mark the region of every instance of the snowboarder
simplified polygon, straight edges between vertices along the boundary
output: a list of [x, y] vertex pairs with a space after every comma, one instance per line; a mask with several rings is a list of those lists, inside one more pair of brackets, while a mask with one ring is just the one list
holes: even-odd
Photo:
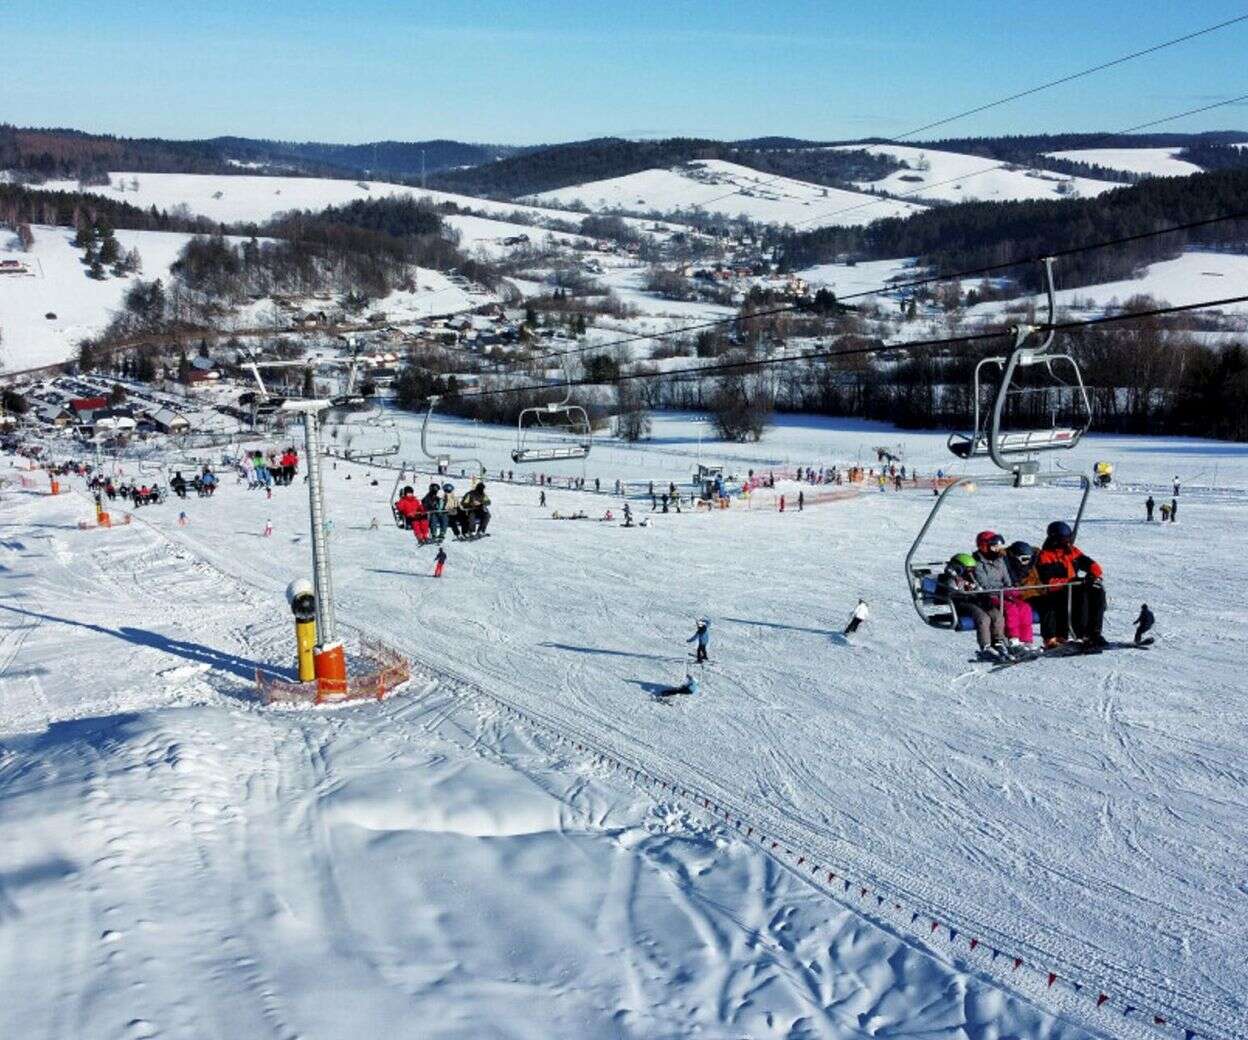
[[857, 604], [852, 612], [851, 617], [843, 633], [846, 637], [856, 632], [862, 623], [869, 618], [869, 610], [868, 606], [864, 600], [859, 598]]
[[440, 546], [435, 557], [435, 565], [433, 575], [434, 578], [441, 578], [445, 562], [447, 558], [447, 554], [444, 547]]
[[689, 695], [698, 694], [700, 687], [700, 683], [692, 674], [686, 673], [685, 679], [683, 684], [679, 686], [665, 688], [657, 692], [654, 696], [661, 697], [665, 697], [677, 695]]
[[1151, 494], [1150, 494], [1146, 500], [1145, 505], [1147, 522], [1153, 522], [1154, 518], [1155, 501]]
[[710, 622], [708, 618], [704, 617], [698, 619], [695, 633], [685, 642], [690, 643], [696, 642], [695, 662], [701, 664], [708, 660], [707, 651], [709, 640], [709, 628]]
[[546, 495], [544, 490], [539, 491], [539, 508], [544, 508], [546, 505]]
[[1155, 622], [1155, 617], [1146, 603], [1141, 605], [1140, 611], [1135, 622], [1136, 626], [1134, 641], [1137, 644], [1142, 644], [1146, 633], [1152, 628]]
[[263, 537], [271, 537], [273, 533], [273, 525], [271, 519], [266, 519], [265, 526], [263, 532]]

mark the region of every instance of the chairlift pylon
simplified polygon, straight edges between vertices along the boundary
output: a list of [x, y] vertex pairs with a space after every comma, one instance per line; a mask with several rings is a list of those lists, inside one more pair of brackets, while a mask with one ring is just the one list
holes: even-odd
[[[586, 459], [589, 455], [592, 447], [592, 430], [586, 408], [571, 402], [571, 381], [566, 354], [561, 356], [564, 370], [566, 392], [562, 401], [522, 409], [517, 420], [517, 444], [510, 454], [514, 464], [522, 464]], [[556, 415], [562, 418], [557, 424], [561, 430], [566, 430], [573, 438], [572, 442], [550, 443], [534, 446], [528, 438], [535, 428], [550, 428]], [[526, 416], [529, 421], [526, 427]]]
[[[1042, 473], [1036, 457], [1039, 452], [1074, 449], [1092, 424], [1090, 403], [1077, 361], [1068, 353], [1049, 353], [1054, 338], [1055, 298], [1052, 257], [1044, 259], [1048, 305], [1048, 321], [1043, 327], [1019, 326], [1014, 329], [1015, 343], [1009, 356], [982, 359], [976, 366], [974, 377], [973, 425], [971, 435], [952, 433], [947, 443], [951, 453], [965, 460], [986, 456], [1002, 473], [960, 476], [943, 489], [911, 546], [904, 563], [908, 589], [916, 612], [928, 626], [958, 630], [967, 629], [970, 618], [960, 613], [954, 601], [937, 599], [937, 579], [945, 567], [945, 560], [932, 561], [921, 551], [932, 524], [955, 492], [980, 488], [1037, 488], [1053, 486], [1070, 475], [1068, 471]], [[1055, 416], [1048, 427], [1007, 431], [1003, 426], [1008, 399], [1019, 390], [1010, 389], [1017, 371], [1042, 364], [1055, 382], [1070, 393], [1080, 416], [1077, 422], [1059, 425]], [[1001, 368], [990, 412], [981, 408], [981, 387], [987, 365]], [[1071, 528], [1076, 538], [1093, 485], [1088, 476], [1079, 472], [1081, 495]], [[1064, 382], [1053, 369], [1054, 361], [1068, 366], [1074, 379]], [[1043, 328], [1048, 334], [1038, 346], [1028, 347], [1026, 342]]]

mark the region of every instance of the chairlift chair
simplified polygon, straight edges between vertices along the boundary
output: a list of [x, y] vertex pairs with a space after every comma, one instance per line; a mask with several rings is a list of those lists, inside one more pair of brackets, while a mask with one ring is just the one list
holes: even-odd
[[449, 474], [452, 466], [462, 466], [466, 463], [471, 463], [476, 474], [484, 476], [486, 469], [481, 459], [468, 457], [457, 459], [445, 454], [436, 454], [429, 450], [428, 443], [428, 429], [431, 417], [441, 395], [432, 395], [428, 398], [429, 406], [421, 430], [420, 446], [422, 453], [428, 458], [435, 462], [439, 474]]
[[[1042, 451], [1073, 449], [1090, 427], [1092, 418], [1090, 401], [1079, 366], [1071, 354], [1049, 352], [1054, 339], [1055, 293], [1051, 258], [1045, 258], [1045, 266], [1048, 309], [1047, 335], [1039, 346], [1027, 347], [1027, 341], [1040, 329], [1026, 324], [1014, 328], [1015, 342], [1010, 356], [984, 358], [976, 365], [973, 383], [973, 425], [970, 434], [952, 433], [946, 444], [952, 453], [962, 459], [988, 456], [999, 469], [1010, 471], [1010, 457], [1026, 457]], [[1055, 413], [1048, 426], [1014, 429], [1005, 429], [1007, 406], [1011, 401], [1036, 392], [1055, 390], [1070, 397], [1073, 413], [1071, 422], [1059, 422]], [[1051, 379], [1046, 387], [1023, 387], [1015, 384], [1015, 375], [1041, 365]], [[988, 369], [996, 367], [1002, 371], [996, 380], [991, 409], [981, 407], [985, 396], [982, 389], [989, 383]], [[1064, 366], [1069, 371], [1069, 380], [1063, 380], [1057, 371]]]
[[[1069, 353], [1048, 353], [1054, 338], [1055, 296], [1051, 258], [1044, 259], [1048, 305], [1047, 337], [1036, 347], [1027, 347], [1027, 341], [1040, 329], [1030, 326], [1017, 326], [1013, 350], [1009, 356], [983, 359], [976, 367], [974, 377], [974, 408], [972, 434], [951, 434], [947, 442], [951, 453], [964, 460], [987, 456], [1001, 472], [982, 476], [966, 474], [943, 489], [907, 554], [904, 565], [909, 592], [916, 612], [928, 626], [958, 630], [973, 628], [971, 617], [959, 611], [955, 602], [937, 599], [938, 579], [945, 567], [945, 560], [930, 561], [923, 550], [926, 537], [938, 515], [955, 492], [980, 488], [1037, 488], [1053, 486], [1070, 477], [1067, 471], [1042, 473], [1036, 455], [1041, 452], [1073, 449], [1091, 425], [1091, 405], [1077, 361]], [[1017, 371], [1041, 364], [1056, 383], [1070, 394], [1079, 415], [1074, 423], [1059, 423], [1055, 415], [1048, 427], [1007, 430], [1003, 425], [1008, 400], [1014, 395], [1030, 391], [1012, 386]], [[989, 365], [1000, 369], [991, 411], [981, 409], [981, 388]], [[1080, 473], [1081, 495], [1072, 528], [1076, 538], [1092, 487], [1091, 479]], [[1072, 375], [1069, 382], [1062, 380], [1053, 369], [1054, 362], [1066, 365]]]
[[[562, 401], [522, 409], [517, 421], [517, 444], [510, 454], [514, 464], [524, 464], [585, 459], [589, 456], [592, 446], [592, 429], [586, 408], [571, 402], [571, 379], [565, 354], [562, 359], [564, 368], [566, 393]], [[558, 428], [565, 439], [558, 442], [544, 441], [534, 445], [531, 439], [534, 430]]]

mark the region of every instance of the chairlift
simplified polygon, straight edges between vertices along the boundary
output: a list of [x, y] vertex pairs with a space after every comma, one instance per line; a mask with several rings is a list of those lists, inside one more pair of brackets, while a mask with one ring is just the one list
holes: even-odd
[[475, 473], [484, 476], [486, 469], [482, 461], [476, 458], [469, 457], [457, 459], [445, 454], [435, 454], [429, 450], [427, 440], [429, 423], [437, 403], [441, 399], [441, 395], [432, 395], [428, 398], [429, 406], [421, 430], [420, 447], [423, 454], [435, 462], [438, 474], [449, 474], [453, 465], [463, 467], [465, 463], [472, 463]]
[[[1044, 260], [1047, 286], [1048, 320], [1044, 327], [1020, 326], [1014, 330], [1015, 342], [1010, 356], [984, 359], [975, 368], [973, 433], [950, 435], [947, 444], [952, 453], [963, 460], [986, 456], [1002, 473], [961, 476], [943, 489], [907, 554], [904, 563], [908, 589], [916, 612], [928, 626], [963, 631], [973, 628], [972, 618], [958, 610], [956, 602], [937, 598], [938, 580], [946, 565], [945, 559], [932, 561], [923, 546], [931, 527], [953, 494], [984, 488], [1047, 488], [1069, 479], [1069, 471], [1041, 472], [1036, 455], [1041, 452], [1073, 449], [1092, 424], [1090, 403], [1077, 361], [1068, 353], [1048, 353], [1054, 338], [1055, 297], [1051, 257]], [[1032, 391], [1012, 385], [1017, 372], [1042, 364], [1045, 371], [1073, 400], [1079, 416], [1075, 422], [1061, 423], [1054, 414], [1048, 427], [1007, 430], [1003, 425], [1008, 401], [1017, 394]], [[1000, 368], [991, 411], [981, 410], [981, 390], [988, 365]], [[1078, 473], [1081, 493], [1072, 527], [1076, 539], [1093, 484], [1086, 474]], [[1029, 348], [1026, 342], [1043, 327], [1049, 332], [1040, 345]], [[1071, 374], [1070, 382], [1061, 380], [1053, 366], [1055, 362], [1066, 365]]]
[[400, 464], [396, 478], [389, 497], [389, 504], [394, 522], [398, 528], [406, 530], [406, 523], [404, 517], [399, 512], [395, 506], [400, 491], [405, 481], [414, 482], [418, 472], [414, 463], [405, 460]]
[[[587, 412], [584, 407], [571, 403], [571, 380], [565, 355], [563, 359], [566, 393], [562, 401], [522, 409], [517, 421], [517, 444], [510, 454], [514, 464], [522, 464], [584, 459], [589, 456], [592, 445], [592, 430]], [[560, 440], [555, 442], [544, 441], [534, 444], [532, 438], [537, 431], [558, 431]]]
[[[975, 368], [973, 384], [973, 424], [971, 433], [951, 433], [947, 442], [950, 452], [963, 459], [988, 456], [999, 469], [1010, 470], [1009, 457], [1028, 456], [1044, 451], [1073, 449], [1090, 427], [1092, 419], [1090, 400], [1078, 365], [1072, 354], [1049, 352], [1056, 334], [1053, 328], [1056, 307], [1052, 258], [1044, 258], [1048, 310], [1047, 335], [1039, 346], [1027, 347], [1027, 341], [1041, 329], [1027, 324], [1016, 326], [1014, 347], [1010, 355], [982, 359]], [[1006, 430], [1007, 406], [1023, 397], [1054, 392], [1069, 397], [1072, 407], [1071, 421], [1061, 423], [1054, 409], [1049, 425]], [[1041, 365], [1049, 378], [1048, 385], [1033, 387], [1018, 385], [1015, 378], [1024, 371], [1038, 371]], [[994, 382], [987, 372], [991, 368], [999, 369], [991, 409], [985, 407], [985, 389]], [[1059, 373], [1063, 368], [1069, 372], [1069, 379], [1063, 379]]]

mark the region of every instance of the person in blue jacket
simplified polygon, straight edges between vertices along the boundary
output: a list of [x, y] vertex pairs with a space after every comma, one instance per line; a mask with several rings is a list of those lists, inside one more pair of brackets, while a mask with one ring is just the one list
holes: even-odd
[[696, 632], [688, 639], [687, 643], [697, 642], [695, 658], [696, 663], [703, 663], [708, 660], [707, 651], [709, 640], [709, 628], [710, 622], [708, 618], [703, 617], [698, 620]]

